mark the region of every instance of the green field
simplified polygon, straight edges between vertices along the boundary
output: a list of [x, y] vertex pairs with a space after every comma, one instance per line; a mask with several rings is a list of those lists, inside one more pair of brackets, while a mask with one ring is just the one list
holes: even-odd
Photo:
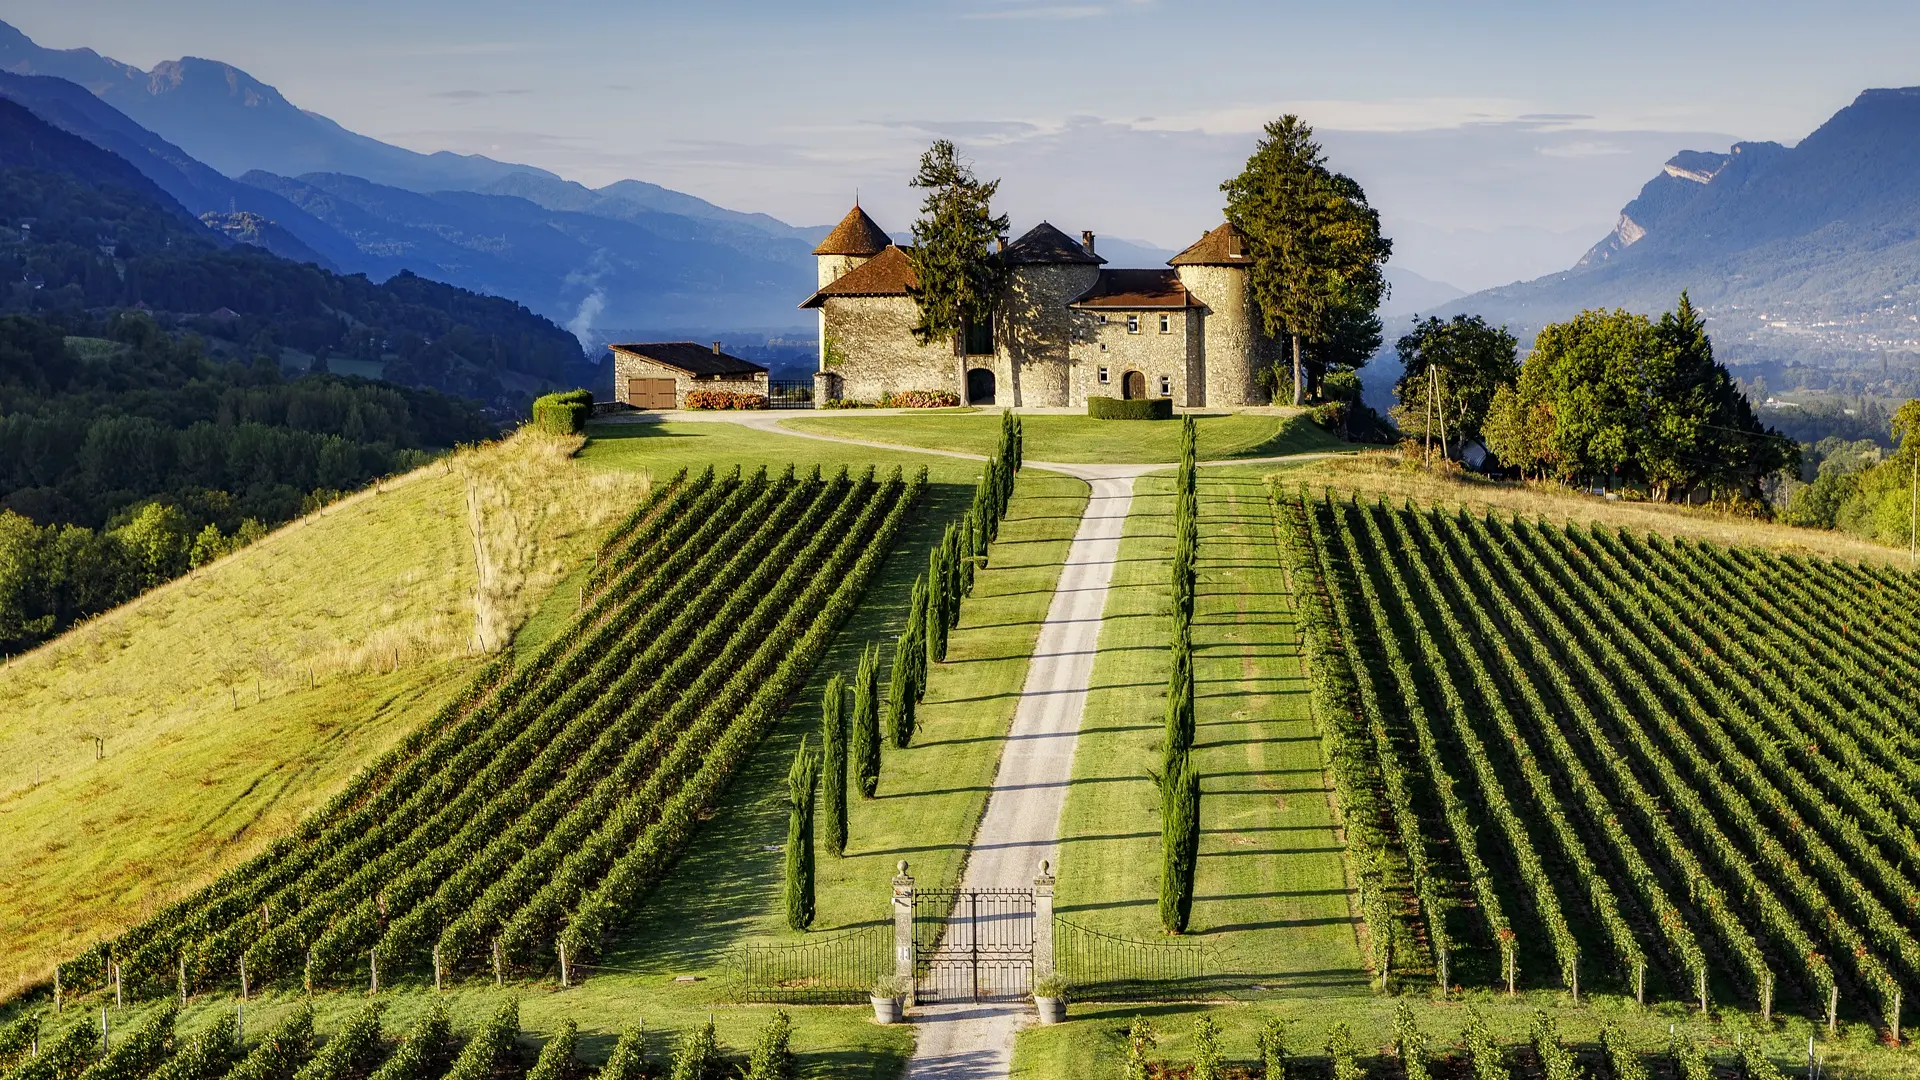
[[[1034, 461], [1117, 463], [1173, 462], [1179, 455], [1180, 423], [1173, 421], [1122, 421], [1094, 419], [1083, 415], [1023, 414], [1026, 459]], [[909, 447], [927, 447], [986, 455], [991, 452], [1001, 424], [998, 412], [867, 415], [852, 409], [843, 414], [822, 413], [782, 420], [782, 425], [798, 430]], [[1348, 449], [1347, 445], [1314, 424], [1302, 413], [1236, 413], [1198, 416], [1200, 460], [1217, 460]]]
[[[1366, 976], [1356, 942], [1318, 736], [1306, 701], [1289, 598], [1276, 554], [1273, 523], [1258, 476], [1222, 470], [1203, 472], [1199, 493], [1201, 544], [1194, 635], [1198, 741], [1195, 760], [1203, 775], [1202, 844], [1190, 936], [1209, 948], [1211, 971], [1232, 975], [1216, 988], [1245, 996], [1305, 989], [1338, 993], [1365, 992]], [[1162, 936], [1157, 911], [1160, 842], [1156, 788], [1146, 770], [1162, 746], [1168, 657], [1173, 485], [1170, 473], [1139, 480], [1106, 610], [1063, 829], [1058, 910], [1065, 918], [1102, 932], [1147, 940]], [[1116, 822], [1138, 822], [1138, 829], [1116, 829]]]

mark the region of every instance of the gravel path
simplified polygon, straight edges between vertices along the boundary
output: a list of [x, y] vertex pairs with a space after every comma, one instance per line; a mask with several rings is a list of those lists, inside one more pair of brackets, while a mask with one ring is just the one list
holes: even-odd
[[[965, 868], [964, 888], [1030, 887], [1043, 858], [1057, 865], [1059, 824], [1071, 775], [1074, 751], [1093, 666], [1104, 608], [1136, 477], [1161, 466], [1043, 466], [1090, 481], [1092, 492], [1040, 632], [991, 792]], [[906, 1073], [910, 1080], [984, 1080], [1009, 1076], [1014, 1035], [1029, 1011], [1025, 1004], [930, 1006], [916, 1011], [917, 1042]]]

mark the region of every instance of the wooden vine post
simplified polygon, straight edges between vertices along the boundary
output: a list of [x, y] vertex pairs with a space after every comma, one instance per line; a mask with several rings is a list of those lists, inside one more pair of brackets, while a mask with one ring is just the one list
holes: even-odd
[[558, 940], [556, 944], [560, 969], [560, 979], [562, 988], [570, 988], [570, 971], [566, 946], [564, 940]]
[[1773, 1001], [1774, 977], [1769, 970], [1763, 978], [1762, 989], [1762, 1011], [1763, 1023], [1770, 1024], [1771, 1020], [1771, 1010]]
[[120, 965], [114, 960], [111, 964], [111, 972], [114, 990], [115, 1002], [116, 1007], [124, 1007], [124, 1001]]
[[434, 986], [437, 992], [443, 989], [443, 971], [440, 948], [437, 943], [432, 949], [432, 957], [434, 977]]
[[241, 988], [240, 996], [242, 1001], [248, 1000], [249, 994], [249, 982], [243, 953], [240, 958], [239, 963], [239, 976]]
[[1700, 1010], [1703, 1015], [1708, 1011], [1708, 995], [1707, 974], [1704, 966], [1697, 975], [1697, 988]]
[[1829, 1037], [1833, 1036], [1837, 1030], [1837, 1010], [1839, 990], [1837, 983], [1831, 988], [1829, 998], [1827, 1024]]
[[53, 975], [53, 988], [54, 1010], [57, 1015], [61, 1011], [63, 1000], [61, 973], [60, 966], [56, 964]]
[[370, 994], [377, 994], [379, 990], [379, 976], [377, 960], [377, 948], [369, 951], [370, 990]]
[[496, 937], [492, 942], [491, 947], [492, 962], [497, 986], [503, 985], [503, 971], [499, 942]]

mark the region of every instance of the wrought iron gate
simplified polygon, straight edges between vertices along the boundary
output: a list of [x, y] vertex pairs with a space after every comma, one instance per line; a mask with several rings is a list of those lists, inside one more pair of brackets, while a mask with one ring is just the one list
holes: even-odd
[[1031, 992], [1034, 958], [1035, 892], [1029, 888], [916, 890], [913, 895], [913, 924], [915, 996], [916, 1004], [1021, 1000]]

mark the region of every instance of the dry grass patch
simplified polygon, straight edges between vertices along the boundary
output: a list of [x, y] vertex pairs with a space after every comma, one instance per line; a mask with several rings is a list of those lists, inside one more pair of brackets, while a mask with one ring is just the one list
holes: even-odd
[[1476, 514], [1493, 512], [1577, 523], [1593, 523], [1691, 537], [1727, 545], [1759, 546], [1814, 556], [1885, 562], [1902, 568], [1912, 564], [1906, 552], [1869, 543], [1838, 532], [1793, 527], [1701, 508], [1607, 499], [1553, 486], [1490, 481], [1472, 476], [1453, 476], [1403, 464], [1395, 451], [1372, 451], [1353, 456], [1319, 459], [1270, 473], [1282, 486], [1295, 487], [1303, 483], [1311, 489], [1357, 490], [1368, 496], [1382, 495], [1391, 500], [1412, 499], [1424, 505], [1464, 508]]

